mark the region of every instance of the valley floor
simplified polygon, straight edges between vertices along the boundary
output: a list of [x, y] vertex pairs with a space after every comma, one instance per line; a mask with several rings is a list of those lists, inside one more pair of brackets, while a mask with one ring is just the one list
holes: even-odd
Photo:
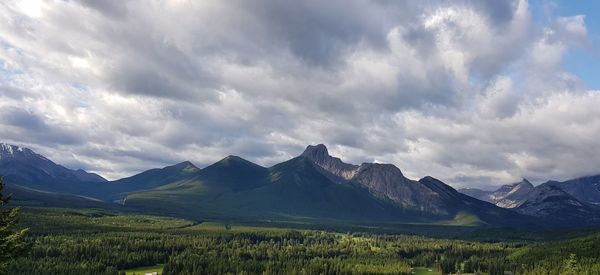
[[[199, 223], [177, 218], [126, 213], [97, 209], [23, 208], [20, 225], [31, 228], [28, 240], [31, 244], [31, 254], [27, 257], [14, 260], [9, 264], [9, 274], [128, 274], [155, 271], [165, 274], [408, 274], [504, 274], [510, 272], [517, 274], [600, 274], [600, 233], [590, 230], [587, 235], [561, 240], [543, 241], [544, 235], [535, 236], [531, 232], [532, 240], [511, 240], [509, 233], [504, 241], [489, 242], [475, 241], [489, 239], [483, 231], [460, 238], [436, 238], [404, 234], [341, 232], [268, 226], [258, 226], [211, 222]], [[503, 231], [488, 231], [497, 240]]]

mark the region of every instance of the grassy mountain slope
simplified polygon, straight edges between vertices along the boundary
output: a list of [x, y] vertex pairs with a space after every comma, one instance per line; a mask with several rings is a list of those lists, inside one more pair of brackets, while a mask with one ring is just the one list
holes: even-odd
[[186, 177], [176, 179], [152, 190], [134, 193], [127, 196], [125, 200], [126, 205], [159, 212], [182, 215], [190, 217], [202, 217], [226, 214], [230, 211], [218, 209], [214, 204], [208, 204], [207, 201], [217, 199], [227, 193], [238, 192], [259, 187], [267, 183], [269, 170], [265, 168], [235, 156], [228, 156], [220, 161]]
[[98, 208], [108, 208], [106, 209], [120, 208], [120, 206], [112, 203], [109, 203], [92, 198], [83, 196], [68, 194], [45, 191], [17, 185], [8, 185], [6, 188], [7, 192], [12, 194], [12, 198], [11, 203], [21, 206], [57, 207], [64, 207], [87, 208], [91, 207]]
[[267, 180], [268, 184], [260, 187], [241, 192], [234, 192], [226, 194], [219, 198], [209, 201], [220, 208], [238, 209], [239, 213], [249, 216], [254, 215], [263, 215], [282, 218], [301, 218], [354, 219], [370, 220], [399, 218], [403, 217], [401, 210], [387, 203], [372, 196], [363, 188], [352, 185], [343, 185], [334, 183], [321, 173], [305, 157], [298, 157], [270, 168]]
[[127, 197], [127, 205], [171, 213], [184, 211], [189, 217], [236, 217], [273, 219], [302, 219], [309, 218], [378, 220], [385, 219], [398, 219], [409, 217], [416, 218], [416, 212], [405, 212], [394, 206], [369, 194], [365, 189], [358, 186], [335, 184], [317, 170], [306, 158], [298, 157], [270, 168], [264, 168], [237, 157], [229, 157], [203, 170], [195, 177], [175, 182], [150, 191], [133, 194]]
[[178, 164], [162, 168], [152, 169], [129, 177], [106, 183], [101, 190], [99, 196], [106, 199], [119, 199], [127, 195], [127, 193], [148, 190], [161, 186], [166, 183], [184, 179], [192, 176], [200, 170], [190, 162], [186, 161]]
[[516, 217], [515, 221], [520, 221], [521, 215], [466, 196], [436, 180], [423, 179], [422, 184], [437, 192], [451, 214], [442, 216], [400, 207], [391, 201], [373, 195], [363, 186], [351, 183], [341, 184], [335, 183], [315, 167], [311, 161], [304, 157], [295, 158], [267, 169], [237, 157], [229, 157], [202, 170], [192, 177], [176, 181], [149, 191], [127, 195], [126, 205], [132, 207], [163, 213], [179, 215], [191, 218], [293, 220], [302, 221], [329, 220], [367, 221], [391, 223], [398, 222], [410, 222], [425, 223], [445, 221], [449, 224], [457, 225], [508, 224], [507, 220], [512, 217]]

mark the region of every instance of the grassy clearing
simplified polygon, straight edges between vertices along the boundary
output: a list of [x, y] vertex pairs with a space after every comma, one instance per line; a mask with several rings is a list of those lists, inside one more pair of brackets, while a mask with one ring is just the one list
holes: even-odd
[[435, 269], [426, 267], [416, 267], [412, 269], [412, 274], [419, 275], [439, 275], [440, 273], [435, 271]]
[[486, 224], [475, 215], [465, 212], [459, 212], [454, 218], [454, 219], [447, 221], [439, 223], [437, 223], [441, 225], [456, 226], [473, 226], [473, 227], [485, 225]]
[[[37, 231], [50, 232], [62, 232], [66, 229], [72, 232], [94, 232], [108, 230], [130, 231], [133, 230], [149, 230], [160, 231], [181, 228], [194, 225], [193, 221], [170, 217], [121, 213], [109, 210], [95, 209], [44, 208], [24, 208], [21, 215], [21, 226], [31, 228], [33, 233], [37, 233]], [[43, 227], [38, 226], [40, 222], [43, 222]]]
[[149, 266], [145, 267], [141, 267], [133, 269], [123, 270], [124, 271], [126, 275], [136, 275], [157, 272], [158, 275], [162, 274], [164, 267], [164, 265], [160, 264], [162, 265]]

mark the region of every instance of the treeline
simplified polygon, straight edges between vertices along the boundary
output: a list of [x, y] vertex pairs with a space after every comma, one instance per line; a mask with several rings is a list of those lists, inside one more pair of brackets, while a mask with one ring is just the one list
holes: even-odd
[[33, 216], [37, 219], [25, 221], [33, 232], [27, 241], [33, 246], [31, 252], [27, 257], [16, 259], [8, 264], [8, 274], [119, 274], [126, 269], [164, 264], [164, 274], [411, 274], [411, 267], [429, 267], [443, 274], [469, 273], [499, 275], [509, 271], [516, 274], [600, 274], [600, 234], [565, 241], [519, 245], [504, 243], [490, 243], [430, 238], [417, 236], [358, 233], [338, 233], [319, 231], [302, 231], [283, 229], [196, 224], [167, 218], [132, 215], [112, 216], [89, 213], [51, 212]]
[[569, 275], [574, 274], [587, 274], [589, 275], [600, 274], [600, 234], [596, 233], [589, 236], [559, 241], [553, 242], [531, 244], [517, 250], [508, 256], [508, 260], [515, 265], [518, 274], [544, 275], [549, 274], [565, 274]]
[[167, 262], [171, 255], [175, 255], [183, 251], [188, 245], [189, 241], [171, 236], [153, 233], [137, 233], [125, 232], [118, 233], [78, 234], [41, 236], [30, 240], [33, 244], [31, 253], [29, 257], [15, 260], [9, 266], [9, 274], [117, 274], [117, 270], [144, 266]]
[[[171, 232], [119, 232], [55, 234], [34, 237], [29, 240], [33, 245], [30, 256], [13, 261], [9, 266], [9, 274], [118, 274], [118, 270], [166, 263], [164, 274], [411, 274], [411, 266], [432, 266], [446, 273], [462, 269], [459, 264], [476, 256], [482, 259], [493, 258], [503, 258], [512, 248], [506, 245], [477, 243], [449, 240], [441, 240], [410, 236], [387, 236], [363, 234], [344, 234], [313, 231], [259, 232], [229, 232], [223, 228], [222, 232], [175, 231]], [[487, 271], [488, 265], [482, 264], [479, 269]]]

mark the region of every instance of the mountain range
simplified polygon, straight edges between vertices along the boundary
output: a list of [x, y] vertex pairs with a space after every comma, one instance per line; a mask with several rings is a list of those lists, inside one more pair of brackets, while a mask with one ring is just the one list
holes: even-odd
[[494, 191], [486, 191], [473, 188], [459, 189], [460, 192], [481, 200], [490, 202], [500, 207], [507, 208], [516, 208], [526, 201], [530, 193], [535, 187], [526, 178], [521, 181], [513, 184], [505, 185]]
[[535, 186], [526, 179], [516, 183], [502, 186], [494, 191], [488, 191], [472, 188], [459, 189], [459, 191], [475, 198], [492, 203], [500, 207], [512, 209], [516, 212], [527, 215], [534, 216], [555, 224], [568, 224], [574, 226], [588, 225], [600, 223], [600, 176], [578, 178], [562, 182], [554, 181], [549, 181], [539, 185]]
[[41, 190], [51, 192], [58, 192], [72, 194], [89, 195], [88, 190], [107, 182], [107, 180], [96, 174], [87, 172], [81, 169], [77, 170], [69, 169], [55, 163], [43, 156], [36, 153], [29, 149], [6, 144], [0, 144], [0, 175], [11, 183], [26, 187], [32, 190]]
[[182, 212], [193, 214], [275, 219], [290, 218], [373, 221], [418, 222], [453, 222], [455, 218], [469, 216], [472, 223], [509, 225], [524, 220], [521, 215], [466, 196], [439, 181], [429, 177], [416, 181], [405, 178], [397, 167], [389, 164], [364, 163], [360, 165], [347, 164], [329, 155], [324, 145], [308, 146], [300, 156], [268, 168], [262, 167], [238, 157], [230, 156], [187, 177], [181, 178], [152, 190], [130, 194], [125, 199], [125, 204], [132, 207], [150, 209], [155, 211]]
[[[475, 190], [460, 190], [469, 196], [432, 177], [413, 180], [406, 177], [399, 168], [391, 164], [370, 163], [350, 164], [330, 155], [325, 145], [310, 145], [297, 157], [270, 167], [263, 167], [237, 156], [229, 156], [202, 169], [187, 161], [167, 167], [149, 170], [123, 179], [108, 181], [96, 174], [65, 168], [28, 149], [2, 143], [0, 147], [0, 175], [4, 176], [10, 190], [15, 193], [15, 200], [54, 206], [64, 204], [114, 207], [118, 205], [139, 211], [172, 215], [195, 219], [302, 221], [346, 221], [388, 223], [415, 223], [487, 226], [587, 225], [598, 223], [598, 208], [590, 201], [580, 202], [579, 198], [556, 186], [566, 183], [550, 182], [543, 189], [534, 186], [527, 181], [505, 186], [494, 192]], [[588, 181], [578, 181], [574, 184], [587, 187]]]

